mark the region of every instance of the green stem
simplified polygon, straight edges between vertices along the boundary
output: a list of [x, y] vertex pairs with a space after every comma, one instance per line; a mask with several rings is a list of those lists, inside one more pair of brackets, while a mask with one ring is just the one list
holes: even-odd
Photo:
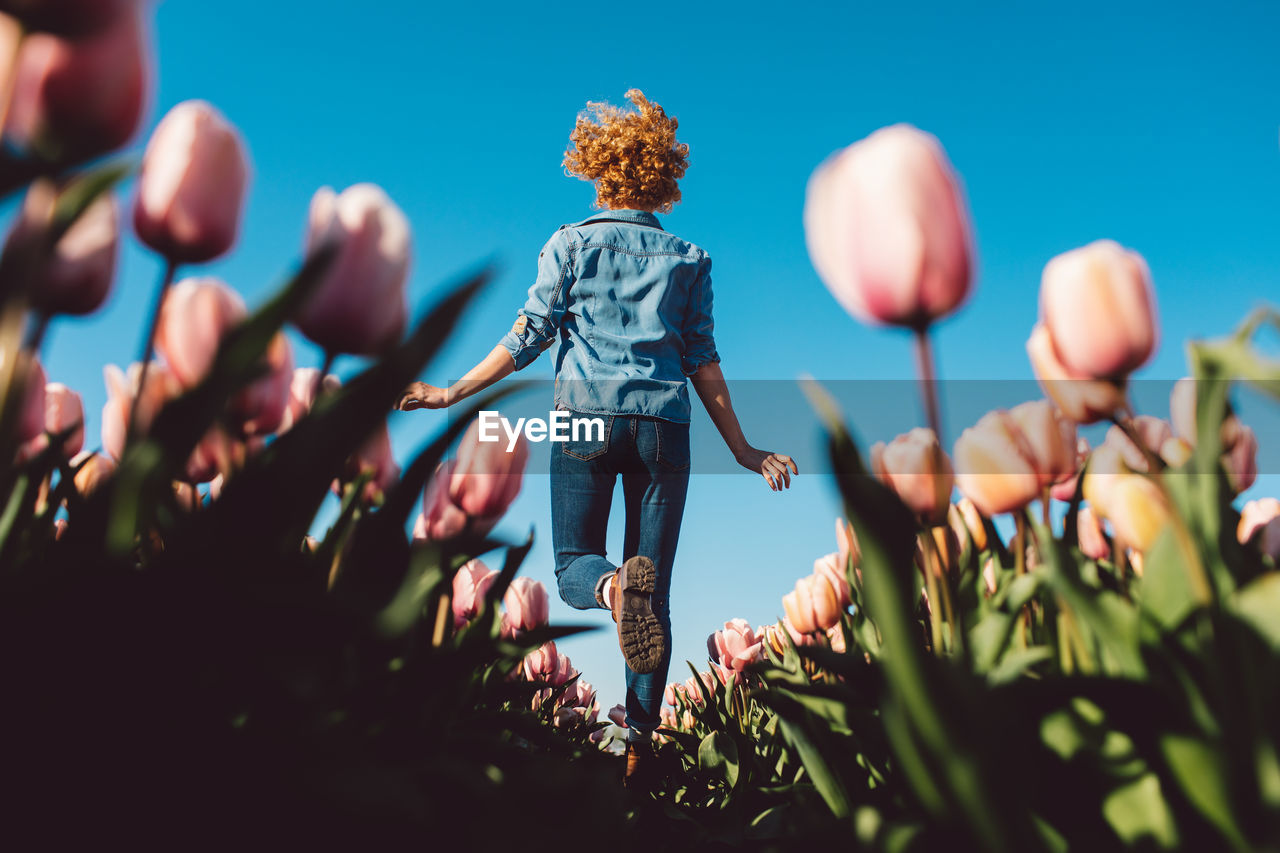
[[935, 365], [931, 345], [928, 326], [922, 326], [914, 330], [918, 378], [921, 385], [921, 391], [927, 420], [930, 428], [941, 445], [943, 444]]
[[139, 404], [145, 384], [150, 362], [153, 357], [156, 336], [164, 302], [168, 291], [176, 275], [177, 263], [167, 258], [154, 303], [147, 338], [143, 347], [139, 377], [137, 384], [133, 391], [134, 396], [131, 405], [126, 434], [128, 443], [136, 430]]

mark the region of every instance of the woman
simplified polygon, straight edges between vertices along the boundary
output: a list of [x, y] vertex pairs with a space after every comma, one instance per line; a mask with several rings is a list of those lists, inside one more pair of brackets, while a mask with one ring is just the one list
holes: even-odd
[[[575, 417], [600, 418], [604, 434], [585, 428], [553, 450], [551, 466], [552, 526], [558, 588], [564, 601], [576, 609], [611, 609], [626, 663], [628, 743], [626, 781], [633, 783], [649, 755], [651, 735], [658, 722], [670, 656], [669, 587], [689, 479], [689, 378], [737, 462], [762, 476], [773, 490], [787, 489], [797, 468], [789, 456], [758, 450], [747, 443], [733, 409], [714, 345], [710, 257], [701, 249], [663, 230], [654, 212], [668, 212], [681, 196], [677, 183], [686, 170], [688, 146], [676, 142], [677, 121], [635, 89], [626, 93], [637, 112], [594, 103], [578, 120], [563, 162], [568, 173], [596, 184], [598, 214], [555, 231], [540, 253], [537, 278], [511, 330], [485, 359], [448, 389], [414, 382], [400, 403], [400, 409], [446, 408], [528, 365], [557, 340], [555, 405]], [[621, 474], [627, 520], [621, 567], [606, 559], [605, 538], [614, 486]]]

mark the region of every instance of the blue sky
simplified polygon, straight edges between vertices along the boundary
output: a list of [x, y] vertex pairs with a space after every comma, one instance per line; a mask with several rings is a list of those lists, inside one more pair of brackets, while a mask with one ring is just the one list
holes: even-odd
[[[821, 456], [817, 426], [790, 381], [805, 373], [829, 380], [910, 378], [913, 368], [906, 336], [851, 321], [824, 289], [807, 260], [800, 217], [806, 179], [823, 157], [886, 124], [908, 121], [939, 136], [964, 181], [976, 227], [979, 271], [972, 300], [935, 335], [942, 376], [952, 379], [1031, 379], [1022, 345], [1035, 318], [1040, 270], [1051, 256], [1098, 238], [1112, 237], [1146, 256], [1156, 284], [1164, 340], [1142, 377], [1171, 380], [1185, 373], [1182, 340], [1228, 332], [1253, 305], [1280, 296], [1280, 51], [1280, 8], [1265, 2], [1188, 3], [960, 4], [595, 4], [571, 13], [533, 4], [271, 2], [169, 0], [155, 10], [158, 77], [147, 128], [181, 99], [208, 98], [245, 132], [255, 167], [242, 238], [233, 254], [199, 271], [221, 276], [259, 304], [300, 252], [307, 205], [318, 186], [376, 181], [405, 209], [415, 229], [411, 303], [428, 305], [444, 280], [495, 257], [503, 271], [424, 380], [446, 383], [487, 352], [509, 325], [533, 277], [538, 249], [556, 226], [588, 215], [591, 187], [564, 176], [559, 163], [576, 114], [589, 99], [622, 102], [625, 89], [639, 87], [679, 119], [691, 161], [682, 202], [663, 224], [709, 251], [715, 260], [717, 339], [727, 376], [753, 382], [743, 420], [749, 439], [795, 456], [804, 472]], [[834, 544], [835, 495], [827, 477], [799, 477], [790, 493], [775, 494], [746, 473], [695, 475], [673, 584], [676, 678], [688, 675], [680, 660], [703, 661], [705, 635], [729, 617], [770, 622], [781, 613], [779, 598]], [[91, 318], [58, 322], [45, 349], [48, 372], [84, 393], [92, 444], [105, 396], [100, 365], [135, 359], [159, 263], [130, 245], [110, 306]], [[547, 476], [534, 470], [502, 530], [517, 536], [532, 525], [540, 536], [525, 571], [552, 587]], [[605, 632], [563, 644], [608, 706], [622, 700], [622, 663]], [[918, 408], [855, 395], [845, 401], [853, 424], [871, 424], [863, 440], [886, 439], [919, 421]], [[401, 459], [440, 427], [444, 414], [394, 414], [393, 435]], [[694, 417], [695, 452], [728, 457], [700, 409]], [[571, 612], [553, 596], [553, 619], [609, 625], [606, 615]], [[1011, 382], [1009, 405], [1035, 394], [1027, 385]], [[551, 359], [540, 359], [525, 374], [550, 379]], [[319, 354], [299, 340], [299, 363], [318, 364]], [[1276, 477], [1267, 477], [1253, 492], [1280, 493]], [[1272, 417], [1262, 445], [1280, 443]], [[970, 419], [949, 424], [951, 440]]]

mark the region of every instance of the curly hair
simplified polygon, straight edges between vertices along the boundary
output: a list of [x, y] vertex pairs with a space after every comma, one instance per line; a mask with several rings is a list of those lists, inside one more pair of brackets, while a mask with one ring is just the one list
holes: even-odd
[[687, 169], [688, 145], [676, 142], [677, 119], [667, 116], [661, 106], [648, 100], [639, 89], [630, 89], [625, 94], [639, 112], [632, 112], [601, 102], [588, 102], [587, 110], [580, 114], [570, 137], [572, 145], [566, 150], [563, 162], [566, 174], [595, 183], [597, 195], [596, 206], [615, 209], [633, 209], [666, 213], [682, 198], [677, 183]]

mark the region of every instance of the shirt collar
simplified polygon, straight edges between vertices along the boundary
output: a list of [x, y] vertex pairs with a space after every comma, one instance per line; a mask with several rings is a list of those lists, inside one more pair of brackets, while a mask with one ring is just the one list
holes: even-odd
[[654, 228], [662, 230], [659, 220], [653, 213], [645, 211], [624, 209], [616, 210], [603, 210], [576, 224], [583, 225], [604, 220], [617, 220]]

